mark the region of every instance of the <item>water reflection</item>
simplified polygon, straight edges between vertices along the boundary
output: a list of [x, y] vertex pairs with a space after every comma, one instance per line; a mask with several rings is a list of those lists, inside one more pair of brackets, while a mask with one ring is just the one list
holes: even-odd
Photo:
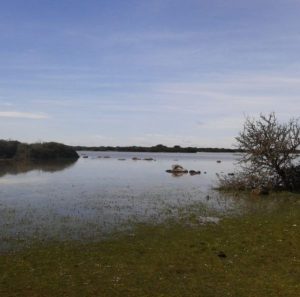
[[[189, 214], [196, 206], [203, 212], [203, 216], [208, 215], [212, 211], [214, 216], [230, 214], [239, 208], [239, 204], [243, 206], [235, 197], [225, 197], [212, 190], [218, 172], [232, 172], [236, 155], [230, 154], [163, 154], [100, 152], [84, 152], [85, 158], [81, 158], [76, 162], [54, 162], [11, 164], [0, 164], [0, 250], [9, 249], [12, 242], [28, 242], [32, 238], [40, 238], [56, 240], [76, 239], [83, 240], [92, 240], [108, 233], [112, 230], [119, 230], [125, 226], [129, 226], [131, 222], [158, 222], [169, 217], [177, 217], [180, 210]], [[204, 172], [198, 175], [184, 174], [178, 179], [165, 171], [174, 164], [175, 159], [186, 169]], [[156, 162], [148, 162], [143, 159], [155, 158]], [[216, 160], [223, 160], [217, 164]]]
[[187, 172], [172, 172], [171, 175], [173, 177], [181, 177], [188, 174]]
[[23, 173], [25, 173], [36, 170], [44, 172], [51, 172], [62, 171], [74, 165], [77, 161], [71, 160], [60, 160], [58, 161], [54, 160], [56, 161], [23, 162], [22, 162], [0, 161], [0, 177], [2, 177], [8, 174], [13, 175], [17, 175]]

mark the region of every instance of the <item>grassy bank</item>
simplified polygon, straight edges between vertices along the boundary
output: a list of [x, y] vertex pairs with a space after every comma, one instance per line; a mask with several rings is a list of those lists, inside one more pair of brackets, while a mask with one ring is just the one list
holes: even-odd
[[243, 216], [232, 218], [224, 218], [218, 225], [210, 224], [206, 225], [196, 224], [196, 220], [168, 223], [156, 226], [139, 226], [130, 234], [117, 235], [105, 242], [85, 244], [70, 242], [33, 247], [24, 251], [0, 255], [0, 296], [134, 296], [235, 296], [239, 297], [300, 296], [300, 211], [299, 194], [292, 196], [290, 202], [281, 207], [269, 212], [253, 212]]

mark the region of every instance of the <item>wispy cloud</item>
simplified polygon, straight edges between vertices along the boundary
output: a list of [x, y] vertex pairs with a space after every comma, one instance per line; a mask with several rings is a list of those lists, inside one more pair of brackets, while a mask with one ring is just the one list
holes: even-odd
[[47, 114], [41, 113], [20, 112], [16, 111], [0, 111], [0, 117], [11, 118], [31, 119], [38, 120], [44, 119], [48, 119], [49, 117]]
[[203, 110], [207, 113], [214, 112], [218, 109], [231, 115], [236, 114], [250, 113], [269, 112], [272, 110], [281, 114], [288, 111], [291, 115], [299, 113], [299, 107], [298, 107], [300, 87], [299, 86], [299, 78], [294, 76], [279, 76], [272, 74], [268, 76], [252, 75], [242, 75], [241, 73], [240, 77], [229, 77], [213, 79], [208, 82], [189, 82], [175, 83], [163, 85], [157, 88], [157, 92], [160, 92], [171, 98], [176, 108], [180, 108], [181, 102], [187, 102], [191, 113], [196, 111]]
[[[0, 106], [8, 107], [9, 106], [13, 106], [13, 104], [9, 102], [0, 102]], [[0, 99], [2, 99], [1, 96]]]
[[[34, 10], [22, 9], [22, 0], [17, 0], [20, 4], [17, 9], [7, 0], [0, 11], [1, 25], [0, 30], [1, 43], [0, 56], [0, 134], [4, 137], [32, 141], [40, 138], [44, 140], [59, 140], [67, 143], [91, 145], [153, 145], [160, 143], [171, 145], [230, 146], [244, 120], [244, 115], [255, 116], [273, 111], [283, 121], [300, 114], [300, 67], [299, 0], [206, 1], [190, 0], [188, 6], [179, 0], [123, 1], [108, 1], [107, 6], [98, 1], [91, 1], [83, 6], [77, 1], [60, 0], [55, 15], [50, 2], [37, 4]], [[11, 17], [7, 20], [6, 11], [12, 11]], [[70, 6], [67, 19], [64, 8]]]

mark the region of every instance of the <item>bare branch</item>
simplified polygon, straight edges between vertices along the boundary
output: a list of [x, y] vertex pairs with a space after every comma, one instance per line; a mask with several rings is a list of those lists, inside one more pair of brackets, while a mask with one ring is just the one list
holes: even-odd
[[260, 114], [258, 119], [247, 117], [242, 130], [236, 138], [238, 144], [237, 147], [244, 152], [239, 161], [242, 171], [238, 176], [248, 180], [248, 185], [251, 187], [258, 182], [265, 186], [280, 187], [291, 190], [294, 186], [293, 169], [295, 166], [294, 161], [299, 155], [298, 149], [300, 145], [300, 128], [299, 119], [291, 119], [286, 123], [280, 123], [277, 119], [275, 113], [271, 113], [267, 115]]

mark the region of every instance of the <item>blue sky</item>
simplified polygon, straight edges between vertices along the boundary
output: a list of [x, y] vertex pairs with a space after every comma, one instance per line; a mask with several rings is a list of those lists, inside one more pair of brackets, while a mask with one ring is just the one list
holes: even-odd
[[160, 143], [168, 145], [231, 147], [246, 115], [257, 116], [261, 113], [276, 112], [280, 120], [300, 116], [300, 0], [184, 0], [105, 0], [46, 0], [6, 1], [2, 0], [0, 7], [0, 138], [15, 139], [28, 142], [41, 141], [60, 141], [68, 144], [95, 145], [154, 145]]

